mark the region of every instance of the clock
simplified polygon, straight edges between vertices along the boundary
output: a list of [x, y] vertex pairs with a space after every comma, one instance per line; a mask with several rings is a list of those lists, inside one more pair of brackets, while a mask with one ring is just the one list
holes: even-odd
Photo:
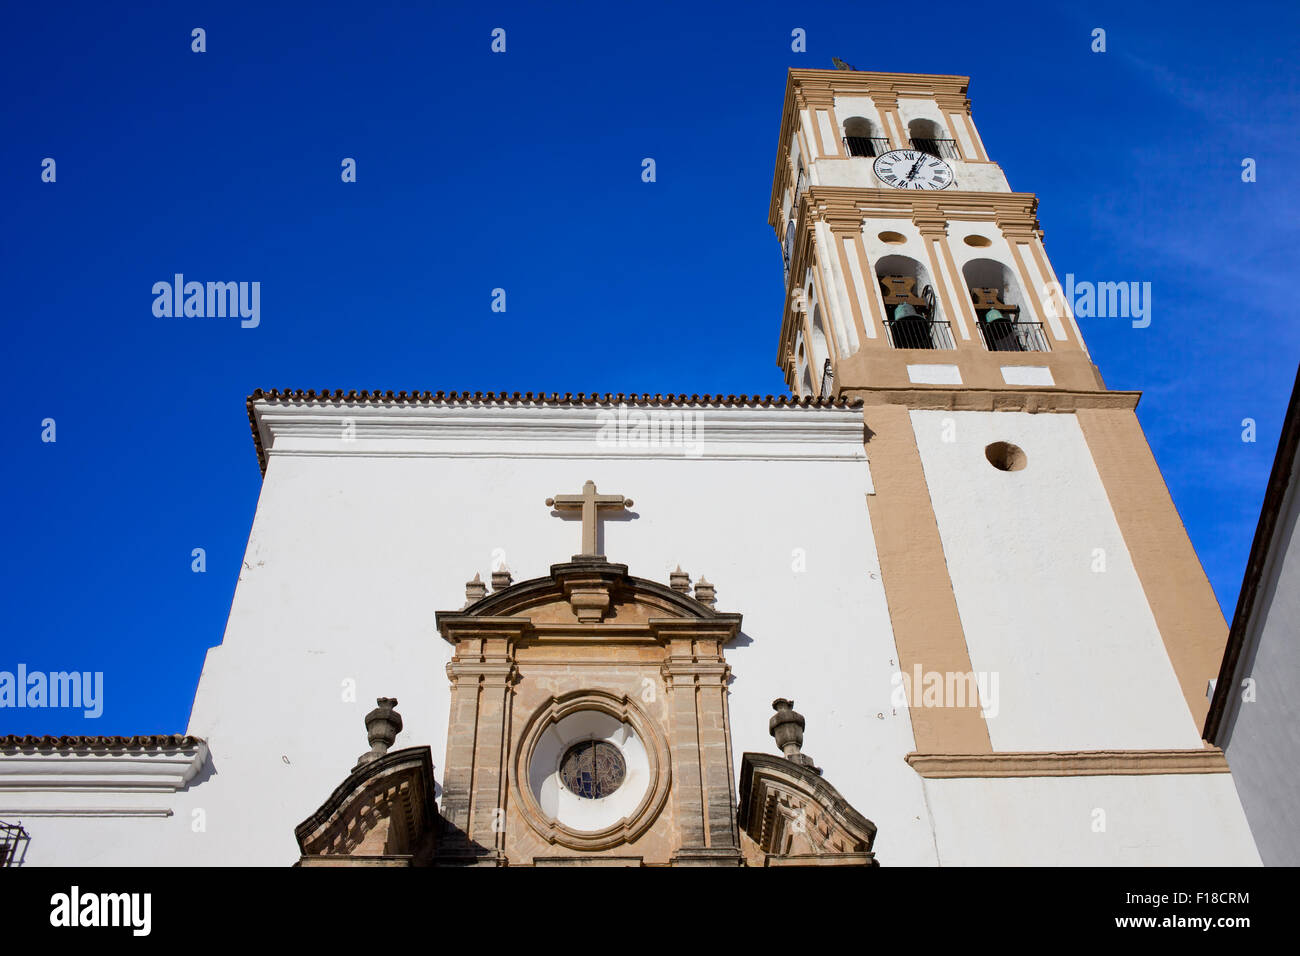
[[947, 163], [938, 157], [913, 149], [897, 149], [885, 153], [876, 158], [873, 169], [877, 177], [888, 185], [902, 189], [944, 189], [953, 182], [953, 171]]

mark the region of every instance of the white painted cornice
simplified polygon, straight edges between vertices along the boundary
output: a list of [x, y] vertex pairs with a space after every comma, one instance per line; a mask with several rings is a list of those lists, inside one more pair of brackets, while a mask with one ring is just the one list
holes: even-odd
[[[445, 457], [553, 458], [753, 460], [772, 459], [865, 461], [862, 411], [852, 408], [645, 406], [435, 405], [316, 404], [255, 401], [250, 405], [267, 459], [279, 456]], [[668, 429], [673, 439], [665, 442], [638, 441], [637, 423]]]
[[43, 751], [0, 755], [0, 792], [39, 791], [124, 792], [174, 792], [181, 789], [198, 774], [208, 754], [207, 744], [200, 742], [190, 747], [142, 752], [93, 752]]

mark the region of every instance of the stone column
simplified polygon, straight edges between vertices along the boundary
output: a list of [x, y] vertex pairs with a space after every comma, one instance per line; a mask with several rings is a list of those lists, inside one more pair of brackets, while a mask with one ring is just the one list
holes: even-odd
[[478, 664], [480, 695], [474, 759], [475, 768], [469, 820], [471, 841], [504, 856], [504, 821], [506, 797], [508, 735], [511, 690], [515, 670], [514, 663], [503, 659]]
[[706, 804], [705, 823], [710, 849], [738, 849], [735, 815], [735, 801], [726, 717], [726, 683], [731, 669], [720, 659], [698, 665], [696, 676], [698, 689], [697, 698], [699, 714], [701, 764]]
[[512, 688], [515, 679], [514, 634], [497, 632], [455, 634], [456, 653], [446, 669], [452, 684], [451, 707], [442, 806], [447, 829], [439, 844], [438, 862], [500, 864], [504, 861], [504, 828]]
[[[674, 810], [682, 847], [705, 847], [704, 805], [697, 717], [695, 676], [688, 653], [677, 660], [672, 655], [663, 667], [662, 672], [670, 699], [671, 725], [669, 729], [669, 745], [672, 761]], [[689, 639], [679, 643], [690, 644]]]
[[479, 688], [478, 676], [454, 660], [447, 665], [447, 673], [452, 685], [441, 811], [447, 829], [439, 843], [439, 854], [467, 855], [474, 754], [474, 738], [472, 734], [456, 732], [456, 728], [473, 728], [477, 722]]
[[681, 841], [673, 860], [675, 865], [740, 865], [741, 861], [735, 818], [735, 796], [727, 727], [726, 682], [730, 671], [721, 655], [721, 640], [713, 634], [675, 634], [670, 640], [663, 673], [671, 698], [670, 746], [673, 754], [673, 783], [676, 821]]

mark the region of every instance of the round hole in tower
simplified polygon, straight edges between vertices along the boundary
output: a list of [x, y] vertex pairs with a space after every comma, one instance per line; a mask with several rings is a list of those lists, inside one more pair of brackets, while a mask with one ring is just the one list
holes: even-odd
[[978, 248], [984, 248], [992, 245], [991, 240], [986, 237], [979, 235], [967, 235], [963, 240], [967, 245]]
[[882, 242], [888, 244], [902, 244], [906, 242], [906, 238], [900, 233], [893, 231], [884, 231], [878, 234], [878, 239]]
[[1018, 471], [1024, 469], [1027, 463], [1027, 457], [1024, 451], [1012, 443], [1000, 441], [989, 444], [985, 450], [986, 457], [992, 466], [1002, 471]]

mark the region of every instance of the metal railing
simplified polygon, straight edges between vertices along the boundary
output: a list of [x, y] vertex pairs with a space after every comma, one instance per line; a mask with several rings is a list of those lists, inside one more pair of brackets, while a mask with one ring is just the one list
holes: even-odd
[[947, 350], [956, 349], [949, 323], [944, 320], [934, 320], [919, 316], [908, 316], [900, 319], [885, 319], [885, 324], [891, 344], [894, 348], [909, 349], [940, 349]]
[[888, 137], [874, 137], [844, 136], [842, 140], [850, 156], [875, 157], [889, 151], [890, 147]]
[[1043, 331], [1042, 323], [1015, 321], [1005, 318], [989, 322], [981, 319], [978, 324], [987, 350], [1009, 352], [1013, 351], [1044, 352], [1050, 351]]
[[961, 158], [954, 139], [942, 139], [912, 138], [911, 143], [912, 148], [939, 158], [957, 160]]
[[24, 861], [26, 847], [30, 840], [30, 836], [20, 822], [14, 825], [0, 820], [0, 867], [9, 867], [20, 866]]
[[822, 398], [828, 398], [832, 395], [834, 384], [834, 375], [831, 358], [825, 360], [822, 374], [820, 396]]

